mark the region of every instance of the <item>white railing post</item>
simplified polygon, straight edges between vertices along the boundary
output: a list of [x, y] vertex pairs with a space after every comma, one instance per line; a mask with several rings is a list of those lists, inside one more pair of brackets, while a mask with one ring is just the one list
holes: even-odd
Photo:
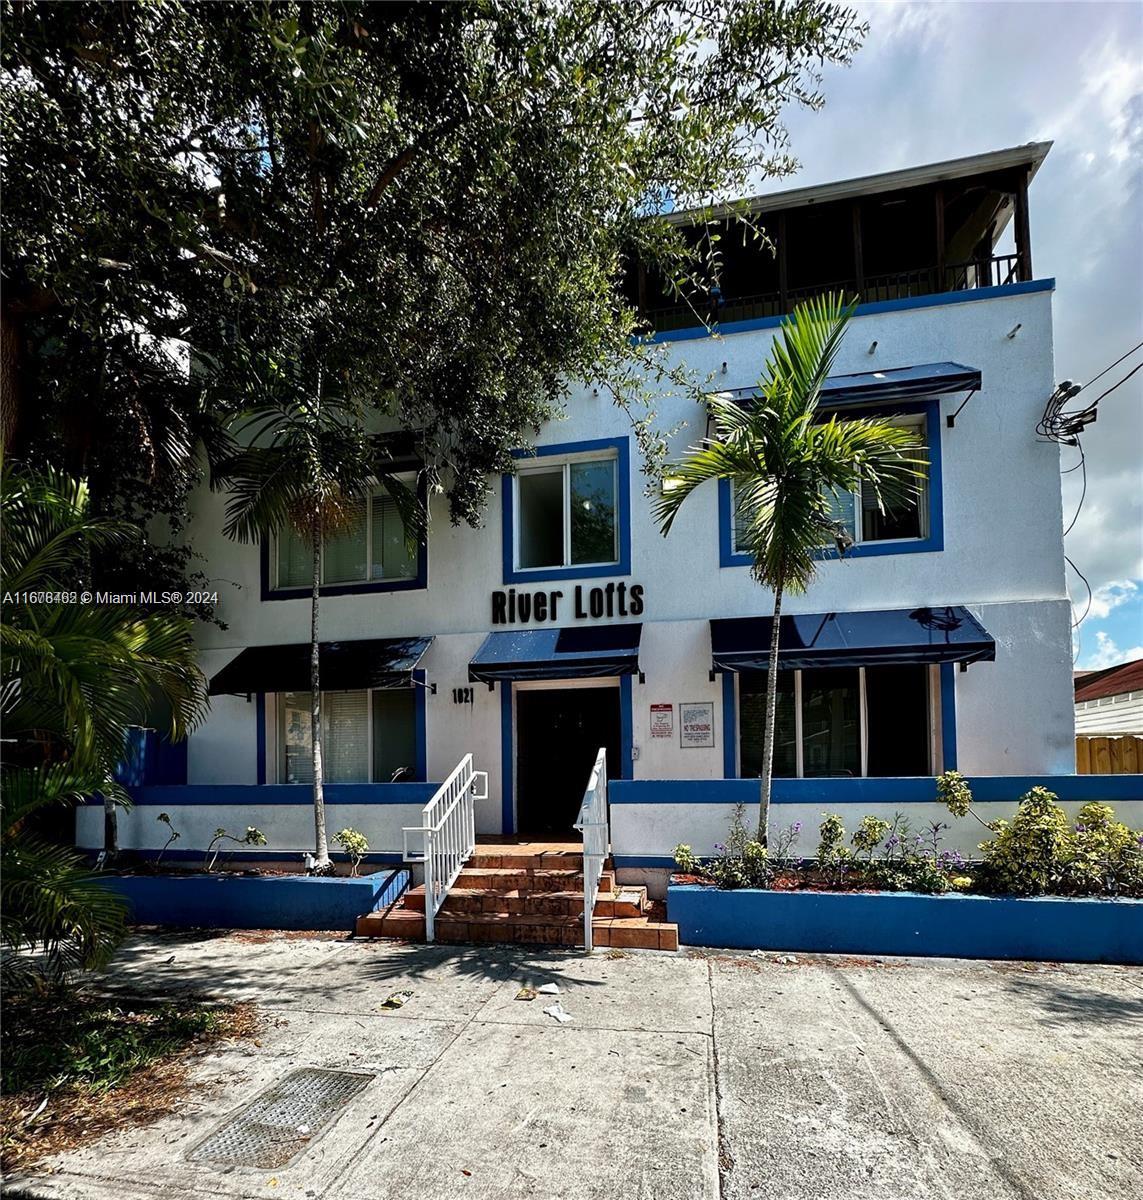
[[[487, 773], [474, 771], [472, 754], [466, 754], [423, 809], [421, 826], [404, 828], [404, 861], [424, 863], [425, 922], [426, 942], [433, 942], [435, 937], [435, 917], [463, 866], [475, 849], [475, 801], [487, 799]], [[408, 836], [411, 832], [421, 834], [422, 850], [410, 852]], [[483, 780], [483, 791], [479, 793], [474, 789], [478, 780]]]
[[583, 833], [584, 931], [585, 950], [589, 953], [593, 950], [592, 921], [603, 865], [610, 852], [609, 825], [608, 817], [606, 748], [599, 748], [574, 828]]

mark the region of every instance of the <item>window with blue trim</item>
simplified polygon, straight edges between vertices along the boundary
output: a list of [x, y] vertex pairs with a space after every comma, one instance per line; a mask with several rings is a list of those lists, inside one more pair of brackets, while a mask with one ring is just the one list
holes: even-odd
[[[382, 486], [351, 504], [342, 528], [322, 541], [321, 586], [407, 582], [417, 578], [419, 556], [407, 546], [404, 523], [393, 499]], [[275, 537], [271, 557], [271, 577], [273, 589], [281, 591], [309, 589], [312, 585], [313, 561], [309, 540], [290, 527]], [[416, 486], [415, 475], [398, 477], [411, 488]]]
[[533, 454], [516, 456], [521, 460], [514, 476], [504, 477], [504, 569], [506, 582], [522, 582], [626, 573], [629, 568], [629, 471], [626, 439], [538, 447]]
[[[326, 783], [351, 783], [413, 781], [418, 779], [416, 696], [414, 688], [323, 692], [321, 698], [323, 734], [323, 772]], [[312, 784], [311, 692], [280, 693], [277, 697], [277, 782], [288, 784]]]
[[[846, 551], [847, 557], [939, 550], [943, 548], [941, 483], [939, 400], [935, 399], [921, 404], [894, 409], [890, 419], [893, 424], [916, 429], [918, 441], [926, 450], [917, 457], [927, 457], [930, 465], [915, 502], [882, 512], [874, 489], [865, 487], [854, 492], [834, 491], [827, 497], [833, 522], [847, 534], [851, 544]], [[753, 560], [745, 548], [746, 518], [737, 506], [731, 481], [721, 480], [720, 519], [721, 563], [722, 567], [748, 565]], [[833, 542], [822, 545], [821, 557], [837, 555]], [[874, 416], [873, 410], [853, 411], [852, 416]]]

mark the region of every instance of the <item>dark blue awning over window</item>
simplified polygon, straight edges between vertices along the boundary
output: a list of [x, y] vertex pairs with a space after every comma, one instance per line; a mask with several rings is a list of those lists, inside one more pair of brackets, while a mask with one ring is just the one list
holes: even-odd
[[638, 659], [641, 623], [500, 631], [490, 633], [469, 665], [469, 680], [490, 683], [501, 680], [523, 680], [593, 678], [635, 674], [639, 671]]
[[[828, 377], [821, 390], [820, 404], [825, 407], [893, 401], [928, 396], [980, 390], [981, 384], [981, 371], [953, 362], [938, 362], [907, 367]], [[757, 395], [757, 389], [752, 387], [723, 392], [742, 404]]]
[[[789, 615], [780, 618], [779, 659], [781, 669], [928, 663], [967, 663], [995, 659], [995, 640], [963, 606]], [[715, 619], [710, 622], [714, 670], [725, 672], [768, 669], [772, 618]]]
[[[338, 691], [408, 686], [412, 681], [411, 674], [434, 638], [422, 637], [375, 639], [319, 643], [319, 669], [322, 691]], [[294, 644], [252, 647], [245, 649], [210, 680], [210, 695], [310, 691], [310, 646], [307, 642]]]

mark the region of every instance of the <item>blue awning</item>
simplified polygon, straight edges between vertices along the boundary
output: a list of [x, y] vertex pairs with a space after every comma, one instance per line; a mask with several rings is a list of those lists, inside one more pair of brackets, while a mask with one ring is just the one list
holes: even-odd
[[[920, 663], [968, 663], [995, 659], [995, 640], [963, 606], [789, 615], [780, 618], [779, 661], [781, 669]], [[717, 619], [710, 621], [714, 670], [722, 672], [768, 670], [772, 617]]]
[[641, 623], [500, 631], [490, 633], [469, 665], [469, 680], [491, 683], [502, 680], [524, 680], [594, 678], [636, 674], [639, 670], [638, 659]]
[[[820, 405], [826, 407], [886, 402], [935, 395], [976, 391], [981, 387], [981, 371], [953, 362], [939, 362], [885, 370], [833, 376], [827, 378], [821, 389]], [[758, 394], [756, 386], [719, 393], [731, 397], [740, 403], [750, 400]]]
[[[400, 687], [412, 684], [412, 672], [433, 640], [432, 636], [319, 643], [319, 667], [322, 690], [333, 691]], [[295, 644], [250, 647], [242, 651], [210, 680], [210, 695], [310, 691], [310, 643]]]

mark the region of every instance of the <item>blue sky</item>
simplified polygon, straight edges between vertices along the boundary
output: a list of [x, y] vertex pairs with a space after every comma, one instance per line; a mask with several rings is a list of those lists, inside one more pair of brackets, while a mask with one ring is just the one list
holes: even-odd
[[[1143, 3], [914, 3], [887, 1], [856, 5], [871, 27], [868, 40], [849, 68], [829, 69], [823, 80], [827, 106], [819, 112], [792, 111], [786, 121], [802, 170], [776, 187], [796, 186], [905, 167], [1040, 140], [1053, 140], [1055, 145], [1032, 186], [1030, 201], [1034, 271], [1058, 281], [1054, 303], [1056, 378], [1085, 382], [1143, 339]], [[1143, 656], [1143, 370], [1101, 403], [1098, 421], [1083, 438], [1088, 467], [1087, 496], [1065, 549], [1095, 590], [1091, 612], [1079, 630], [1077, 666], [1094, 667]], [[1077, 510], [1081, 472], [1063, 476], [1065, 525]], [[1082, 582], [1069, 570], [1073, 600], [1082, 614], [1087, 594]], [[1143, 350], [1100, 382], [1105, 387], [1143, 358]], [[1064, 448], [1063, 468], [1077, 461], [1075, 452]]]

